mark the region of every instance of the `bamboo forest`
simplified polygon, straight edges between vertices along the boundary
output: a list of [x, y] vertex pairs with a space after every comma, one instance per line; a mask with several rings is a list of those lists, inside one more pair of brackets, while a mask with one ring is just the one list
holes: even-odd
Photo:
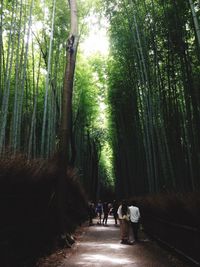
[[[141, 209], [143, 228], [181, 251], [196, 263], [200, 263], [198, 250], [200, 243], [200, 193], [200, 0], [44, 0], [0, 0], [0, 203], [1, 216], [0, 229], [0, 265], [4, 267], [30, 266], [26, 260], [38, 256], [45, 247], [54, 247], [54, 240], [63, 241], [63, 233], [67, 239], [80, 224], [87, 220], [88, 201], [98, 202], [98, 200], [112, 202], [115, 198], [119, 203], [123, 199], [134, 200]], [[183, 237], [177, 237], [165, 226], [150, 223], [152, 216], [194, 229], [187, 238], [195, 238], [191, 250], [184, 244]], [[167, 235], [171, 235], [171, 239], [167, 240]], [[27, 248], [26, 243], [32, 244]]]

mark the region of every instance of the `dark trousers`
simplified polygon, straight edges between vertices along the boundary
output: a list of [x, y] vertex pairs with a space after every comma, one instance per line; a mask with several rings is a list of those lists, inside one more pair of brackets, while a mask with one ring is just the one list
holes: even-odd
[[133, 230], [134, 240], [137, 241], [138, 241], [138, 235], [139, 223], [137, 223], [131, 222], [132, 230]]
[[108, 214], [109, 213], [104, 213], [103, 222], [105, 224], [107, 224]]
[[117, 224], [117, 220], [118, 216], [116, 212], [114, 212], [113, 215], [115, 220], [115, 224]]

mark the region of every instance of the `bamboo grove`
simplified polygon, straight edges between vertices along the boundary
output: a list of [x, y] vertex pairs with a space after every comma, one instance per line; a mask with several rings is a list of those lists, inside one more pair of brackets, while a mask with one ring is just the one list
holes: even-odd
[[69, 9], [61, 9], [61, 1], [57, 3], [57, 10], [59, 10], [59, 16], [55, 16], [56, 1], [50, 2], [45, 5], [42, 0], [40, 5], [38, 1], [1, 1], [1, 58], [1, 115], [0, 148], [2, 154], [8, 147], [11, 153], [23, 152], [28, 154], [28, 158], [47, 157], [52, 154], [55, 148], [56, 132], [58, 125], [60, 114], [61, 92], [63, 76], [64, 60], [65, 49], [61, 49], [66, 46], [66, 38], [64, 35], [69, 23], [64, 19]]
[[[39, 158], [52, 158], [57, 152], [60, 141], [59, 137], [62, 113], [63, 85], [66, 62], [66, 54], [68, 50], [67, 40], [70, 32], [70, 15], [68, 3], [63, 4], [63, 0], [1, 0], [0, 41], [0, 144], [1, 158], [5, 155], [16, 155], [23, 152], [29, 160]], [[95, 198], [100, 189], [100, 180], [106, 185], [112, 178], [111, 166], [107, 170], [105, 157], [101, 157], [101, 152], [107, 149], [102, 147], [105, 131], [100, 125], [101, 123], [98, 118], [99, 108], [99, 97], [103, 94], [102, 84], [98, 86], [101, 73], [96, 66], [104, 67], [100, 56], [88, 63], [80, 53], [78, 55], [74, 85], [73, 101], [72, 136], [70, 146], [71, 156], [70, 161], [71, 167], [75, 165], [88, 194]], [[84, 37], [87, 27], [83, 20], [93, 6], [87, 1], [79, 1], [79, 23], [82, 32], [80, 38]]]
[[[115, 186], [118, 198], [122, 197], [150, 193], [178, 191], [194, 191], [199, 189], [200, 165], [200, 55], [200, 30], [199, 23], [200, 9], [198, 0], [105, 0], [88, 1], [78, 0], [78, 7], [80, 42], [87, 37], [87, 24], [84, 19], [94, 10], [108, 21], [110, 44], [110, 53], [108, 59], [96, 54], [88, 59], [79, 51], [77, 57], [73, 96], [73, 107], [70, 148], [70, 165], [76, 168], [87, 193], [93, 199], [112, 191]], [[63, 85], [66, 61], [67, 44], [70, 28], [70, 15], [67, 1], [59, 0], [0, 0], [0, 151], [1, 157], [8, 154], [15, 155], [22, 152], [29, 159], [43, 158], [48, 159], [54, 156], [60, 143], [59, 134], [62, 114]]]
[[116, 184], [119, 195], [124, 196], [137, 195], [146, 193], [188, 191], [198, 190], [200, 183], [200, 143], [199, 139], [200, 129], [200, 42], [199, 20], [200, 10], [199, 1], [188, 1], [176, 0], [172, 1], [150, 0], [139, 1], [135, 0], [122, 0], [120, 1], [106, 1], [106, 13], [110, 20], [111, 58], [109, 64], [109, 89], [110, 117], [110, 127], [112, 138], [115, 171], [116, 177]]

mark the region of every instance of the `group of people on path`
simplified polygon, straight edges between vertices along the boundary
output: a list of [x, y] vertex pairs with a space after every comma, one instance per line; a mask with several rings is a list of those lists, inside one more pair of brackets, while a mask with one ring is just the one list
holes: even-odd
[[124, 199], [119, 207], [117, 212], [120, 224], [120, 228], [121, 242], [123, 244], [131, 244], [129, 236], [130, 236], [129, 229], [129, 225], [131, 224], [132, 229], [134, 238], [134, 242], [138, 242], [138, 233], [140, 217], [141, 217], [140, 214], [139, 208], [136, 206], [134, 202], [130, 203], [130, 207], [125, 199]]
[[89, 225], [93, 225], [93, 218], [97, 216], [98, 219], [97, 224], [100, 225], [107, 225], [108, 216], [110, 213], [112, 206], [112, 204], [107, 202], [102, 203], [101, 200], [99, 200], [95, 208], [94, 203], [90, 202], [89, 207]]
[[112, 203], [104, 202], [102, 203], [100, 199], [96, 205], [92, 202], [89, 203], [89, 225], [93, 225], [93, 218], [97, 216], [98, 219], [97, 224], [106, 226], [107, 225], [108, 215], [111, 214], [113, 215], [115, 221], [115, 225], [117, 225], [119, 220], [120, 227], [120, 231], [121, 243], [124, 244], [132, 244], [133, 242], [130, 242], [130, 238], [129, 227], [131, 225], [132, 230], [134, 237], [134, 242], [138, 241], [138, 233], [140, 217], [140, 213], [139, 209], [135, 204], [134, 202], [130, 203], [129, 203], [125, 200], [122, 201], [120, 206], [115, 199]]

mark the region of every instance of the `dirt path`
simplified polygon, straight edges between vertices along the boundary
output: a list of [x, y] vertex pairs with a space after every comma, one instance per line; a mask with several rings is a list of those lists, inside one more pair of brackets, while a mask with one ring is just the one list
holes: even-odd
[[179, 260], [171, 256], [166, 252], [156, 245], [156, 243], [152, 241], [145, 237], [144, 233], [140, 233], [141, 240], [138, 244], [132, 245], [126, 245], [120, 244], [119, 235], [119, 227], [116, 227], [112, 218], [109, 218], [108, 222], [108, 226], [96, 225], [86, 228], [86, 230], [83, 234], [82, 240], [78, 242], [73, 249], [74, 250], [71, 256], [63, 261], [63, 263], [58, 267], [73, 267], [77, 266], [90, 267], [111, 267], [109, 266], [118, 267], [122, 266], [125, 267], [188, 267], [192, 265], [185, 264]]

